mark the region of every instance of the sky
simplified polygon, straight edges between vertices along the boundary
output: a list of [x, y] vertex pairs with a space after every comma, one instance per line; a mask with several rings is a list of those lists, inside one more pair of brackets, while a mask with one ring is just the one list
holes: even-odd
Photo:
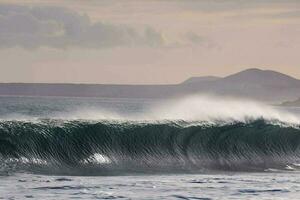
[[4, 0], [0, 0], [0, 82], [32, 82], [55, 83], [92, 83], [115, 84], [175, 84], [196, 76], [225, 76], [249, 68], [258, 68], [278, 71], [300, 79], [300, 0], [141, 0]]

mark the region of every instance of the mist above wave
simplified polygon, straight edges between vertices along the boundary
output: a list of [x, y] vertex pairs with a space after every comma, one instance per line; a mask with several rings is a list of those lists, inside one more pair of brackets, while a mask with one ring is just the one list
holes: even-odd
[[51, 116], [51, 118], [68, 119], [74, 120], [78, 119], [95, 120], [131, 120], [135, 121], [144, 120], [151, 121], [172, 120], [195, 121], [199, 121], [215, 123], [220, 122], [235, 122], [233, 121], [245, 122], [258, 119], [263, 119], [267, 121], [276, 121], [291, 124], [300, 124], [300, 117], [297, 115], [276, 107], [262, 103], [249, 100], [245, 100], [230, 98], [223, 98], [215, 96], [192, 96], [178, 99], [166, 100], [158, 102], [141, 112], [131, 113], [126, 113], [114, 112], [102, 107], [97, 109], [83, 109], [79, 108], [73, 112], [65, 113], [61, 113], [55, 116]]
[[[3, 120], [29, 120], [52, 119], [75, 120], [107, 120], [130, 121], [159, 121], [166, 120], [197, 121], [212, 123], [229, 122], [246, 122], [261, 119], [268, 121], [277, 122], [288, 124], [300, 124], [300, 117], [297, 115], [277, 107], [254, 101], [242, 99], [228, 98], [213, 96], [201, 95], [203, 96], [191, 96], [182, 98], [166, 100], [154, 101], [146, 105], [138, 105], [143, 109], [135, 109], [134, 112], [130, 111], [131, 107], [137, 106], [136, 102], [131, 102], [129, 109], [125, 103], [121, 101], [113, 102], [108, 106], [107, 104], [108, 100], [95, 106], [89, 106], [90, 102], [86, 99], [81, 99], [85, 106], [75, 104], [71, 101], [62, 102], [61, 108], [56, 108], [56, 112], [51, 112], [46, 110], [56, 105], [52, 104], [39, 108], [38, 106], [26, 105], [28, 110], [42, 109], [42, 113], [33, 116], [27, 115], [21, 108], [21, 112], [13, 110], [7, 114], [2, 114], [0, 118]], [[113, 108], [118, 106], [118, 110]]]

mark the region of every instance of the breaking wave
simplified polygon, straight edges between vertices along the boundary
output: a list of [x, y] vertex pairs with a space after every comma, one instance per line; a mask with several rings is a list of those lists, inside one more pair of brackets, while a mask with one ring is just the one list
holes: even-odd
[[208, 97], [191, 97], [177, 101], [171, 101], [157, 105], [149, 110], [135, 114], [119, 114], [101, 111], [76, 111], [72, 113], [64, 113], [60, 115], [35, 118], [2, 117], [0, 121], [0, 175], [23, 171], [32, 173], [78, 175], [114, 175], [138, 173], [200, 173], [213, 170], [248, 171], [298, 170], [300, 161], [300, 119], [293, 114], [254, 102], [212, 98]]
[[300, 134], [300, 128], [270, 123], [262, 119], [253, 121], [229, 123], [216, 125], [196, 122], [175, 121], [145, 122], [129, 121], [125, 122], [113, 121], [81, 121], [43, 120], [39, 122], [13, 121], [1, 121], [0, 126], [0, 152], [2, 164], [2, 173], [9, 173], [20, 170], [36, 173], [82, 175], [104, 175], [134, 173], [187, 172], [199, 172], [209, 170], [263, 171], [270, 168], [277, 169], [283, 169], [299, 160]]

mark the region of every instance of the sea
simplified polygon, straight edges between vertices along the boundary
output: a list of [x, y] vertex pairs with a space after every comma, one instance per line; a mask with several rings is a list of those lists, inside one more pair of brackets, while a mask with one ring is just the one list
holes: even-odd
[[45, 200], [76, 199], [187, 199], [196, 200], [231, 199], [300, 199], [300, 109], [291, 107], [287, 108], [258, 102], [251, 100], [200, 95], [170, 99], [123, 99], [101, 98], [51, 97], [20, 97], [0, 96], [0, 199], [41, 199]]

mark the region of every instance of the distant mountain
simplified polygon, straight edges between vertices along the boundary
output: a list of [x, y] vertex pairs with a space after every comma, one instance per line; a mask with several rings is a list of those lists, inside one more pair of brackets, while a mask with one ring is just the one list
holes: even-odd
[[300, 80], [294, 78], [284, 74], [277, 72], [269, 70], [249, 69], [244, 71], [234, 74], [218, 80], [208, 87], [213, 88], [213, 92], [218, 94], [222, 94], [232, 96], [237, 96], [249, 98], [259, 100], [265, 101], [280, 102], [298, 98], [300, 93]]
[[267, 86], [276, 87], [274, 86], [283, 87], [299, 86], [300, 82], [300, 80], [294, 78], [290, 76], [277, 72], [269, 70], [262, 70], [254, 68], [252, 68], [223, 78], [222, 82], [238, 83], [242, 83], [244, 85], [252, 85]]
[[0, 95], [35, 96], [55, 96], [78, 97], [95, 97], [118, 98], [168, 98], [194, 94], [210, 94], [228, 96], [247, 98], [275, 103], [297, 99], [300, 94], [300, 80], [281, 73], [269, 70], [262, 70], [253, 68], [222, 78], [213, 76], [203, 77], [193, 77], [180, 84], [174, 85], [115, 85], [93, 84], [56, 84], [34, 83], [0, 83]]

